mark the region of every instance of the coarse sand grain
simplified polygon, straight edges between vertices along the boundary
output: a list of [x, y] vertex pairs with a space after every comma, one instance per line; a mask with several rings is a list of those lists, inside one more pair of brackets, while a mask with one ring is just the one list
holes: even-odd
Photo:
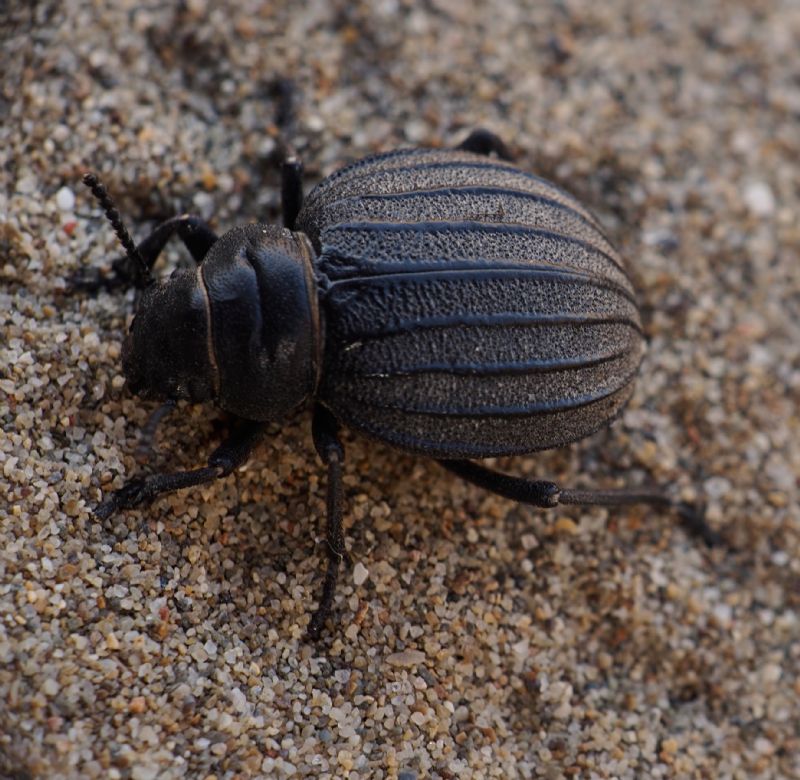
[[[800, 79], [800, 5], [794, 0], [500, 2], [383, 0], [115, 2], [10, 0], [0, 6], [0, 777], [7, 778], [534, 778], [800, 778], [800, 413]], [[187, 210], [203, 214], [219, 231], [248, 220], [279, 221], [279, 147], [289, 139], [304, 160], [307, 188], [350, 159], [401, 145], [455, 145], [475, 126], [487, 126], [507, 140], [522, 167], [553, 179], [591, 206], [634, 268], [649, 342], [635, 396], [615, 426], [566, 449], [496, 463], [499, 468], [580, 486], [662, 483], [687, 500], [700, 500], [727, 544], [710, 551], [688, 538], [668, 513], [644, 508], [535, 511], [467, 486], [435, 465], [349, 434], [345, 437], [348, 544], [356, 566], [343, 576], [334, 608], [338, 626], [314, 646], [303, 638], [324, 569], [324, 472], [312, 449], [308, 412], [275, 427], [246, 467], [226, 479], [99, 522], [90, 510], [138, 470], [136, 437], [155, 406], [130, 396], [120, 372], [120, 350], [133, 294], [69, 292], [68, 279], [83, 268], [107, 267], [120, 250], [79, 178], [88, 168], [99, 171], [137, 237], [157, 220]], [[149, 469], [191, 468], [204, 462], [225, 424], [217, 411], [182, 404], [161, 428]], [[162, 269], [183, 260], [173, 247]]]

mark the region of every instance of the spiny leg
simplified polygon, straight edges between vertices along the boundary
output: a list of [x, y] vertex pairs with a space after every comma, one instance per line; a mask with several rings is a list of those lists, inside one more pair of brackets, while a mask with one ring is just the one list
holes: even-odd
[[575, 490], [564, 488], [550, 481], [531, 480], [515, 477], [491, 470], [468, 460], [439, 460], [444, 467], [466, 480], [492, 492], [515, 501], [545, 508], [551, 508], [561, 505], [599, 505], [608, 506], [642, 504], [672, 509], [677, 513], [685, 530], [692, 535], [701, 539], [710, 547], [720, 543], [720, 536], [707, 525], [701, 508], [673, 500], [657, 490], [620, 489], [616, 490]]
[[239, 420], [233, 432], [210, 456], [206, 467], [188, 471], [151, 475], [130, 480], [95, 509], [95, 514], [104, 521], [120, 509], [130, 509], [150, 502], [160, 495], [184, 488], [203, 484], [228, 475], [245, 461], [262, 436], [266, 423], [245, 420]]
[[327, 466], [327, 495], [326, 508], [327, 512], [326, 537], [328, 552], [328, 563], [322, 592], [317, 609], [312, 617], [307, 630], [308, 637], [312, 640], [318, 639], [332, 608], [340, 564], [344, 559], [349, 566], [350, 560], [346, 550], [342, 522], [343, 500], [342, 469], [344, 458], [344, 449], [338, 437], [338, 424], [332, 414], [320, 404], [315, 409], [312, 430], [314, 442], [318, 453]]
[[495, 134], [483, 128], [479, 128], [472, 131], [468, 137], [460, 144], [455, 149], [467, 151], [486, 156], [494, 153], [503, 160], [512, 161], [513, 157], [510, 152], [506, 144]]

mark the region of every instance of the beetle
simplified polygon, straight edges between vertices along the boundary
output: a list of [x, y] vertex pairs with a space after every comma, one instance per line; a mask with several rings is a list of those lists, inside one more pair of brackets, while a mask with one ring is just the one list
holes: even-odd
[[[639, 503], [674, 508], [688, 528], [711, 544], [716, 539], [697, 508], [673, 500], [658, 489], [572, 490], [549, 481], [520, 479], [479, 465], [473, 459], [528, 453], [558, 447], [585, 437], [613, 421], [630, 398], [641, 359], [644, 332], [628, 269], [592, 213], [574, 197], [547, 180], [513, 166], [506, 144], [487, 130], [476, 130], [454, 149], [404, 149], [367, 157], [335, 172], [302, 199], [302, 164], [290, 154], [282, 165], [283, 227], [255, 223], [235, 227], [220, 237], [198, 216], [183, 213], [160, 224], [136, 246], [107, 191], [94, 174], [84, 176], [127, 253], [114, 263], [117, 283], [133, 283], [140, 291], [121, 357], [129, 390], [143, 398], [214, 403], [234, 417], [233, 431], [200, 469], [133, 478], [95, 508], [100, 519], [149, 502], [161, 494], [222, 478], [244, 463], [271, 421], [280, 421], [309, 400], [313, 403], [312, 441], [327, 470], [327, 568], [320, 600], [307, 628], [310, 638], [318, 638], [331, 611], [340, 564], [348, 559], [342, 526], [344, 450], [338, 434], [340, 424], [404, 451], [433, 458], [460, 477], [507, 498], [545, 508], [563, 504], [612, 505]], [[167, 281], [155, 281], [151, 269], [169, 237], [181, 238], [197, 267], [175, 271]], [[150, 436], [162, 412], [148, 426]]]

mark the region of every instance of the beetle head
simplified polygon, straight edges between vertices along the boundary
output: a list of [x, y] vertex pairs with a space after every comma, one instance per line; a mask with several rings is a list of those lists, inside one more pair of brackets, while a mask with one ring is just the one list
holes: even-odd
[[209, 350], [210, 343], [207, 302], [198, 270], [177, 270], [167, 281], [151, 284], [143, 290], [127, 337], [123, 346], [123, 370], [131, 391], [144, 398], [159, 399], [188, 399], [194, 402], [203, 402], [213, 398], [213, 368]]
[[194, 271], [176, 270], [167, 281], [157, 283], [152, 276], [150, 267], [130, 235], [111, 196], [95, 174], [88, 172], [82, 178], [100, 204], [126, 253], [127, 269], [140, 293], [135, 315], [123, 346], [123, 370], [130, 389], [141, 397], [168, 400], [187, 399], [197, 402], [209, 400], [214, 396], [216, 378], [210, 334], [209, 308], [199, 269]]

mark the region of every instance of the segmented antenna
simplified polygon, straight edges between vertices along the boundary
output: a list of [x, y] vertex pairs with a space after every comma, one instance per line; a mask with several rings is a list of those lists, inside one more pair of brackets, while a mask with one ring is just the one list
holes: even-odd
[[150, 270], [122, 221], [121, 216], [106, 188], [99, 180], [95, 174], [89, 172], [83, 175], [83, 183], [89, 188], [103, 210], [117, 237], [124, 249], [128, 258], [139, 271], [144, 286], [149, 285], [153, 280]]

